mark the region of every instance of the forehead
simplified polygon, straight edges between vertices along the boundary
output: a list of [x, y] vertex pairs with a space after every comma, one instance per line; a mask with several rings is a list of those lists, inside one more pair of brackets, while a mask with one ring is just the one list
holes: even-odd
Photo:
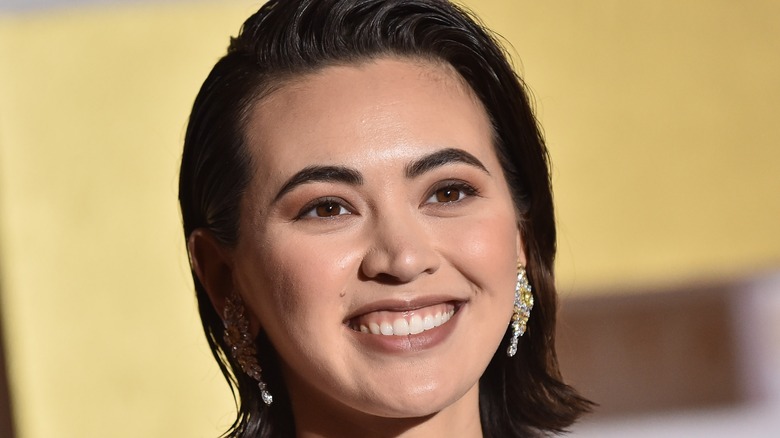
[[448, 64], [417, 59], [395, 58], [382, 58], [355, 64], [330, 66], [288, 81], [258, 102], [250, 111], [245, 132], [249, 152], [255, 164], [255, 177], [270, 182], [312, 164], [341, 164], [355, 167], [404, 157], [409, 158], [441, 148], [450, 147], [465, 149], [482, 160], [487, 160], [486, 154], [493, 156], [491, 124], [481, 103], [458, 73]]

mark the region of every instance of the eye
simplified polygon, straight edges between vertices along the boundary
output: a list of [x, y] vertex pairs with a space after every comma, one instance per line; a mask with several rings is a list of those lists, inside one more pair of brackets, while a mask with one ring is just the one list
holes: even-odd
[[344, 215], [352, 214], [353, 213], [337, 199], [332, 199], [326, 198], [316, 200], [306, 205], [301, 211], [298, 216], [298, 218], [329, 218]]
[[461, 182], [445, 182], [444, 184], [439, 186], [434, 189], [430, 196], [426, 199], [426, 203], [435, 203], [444, 204], [457, 202], [463, 200], [464, 198], [477, 195], [477, 190], [465, 183]]

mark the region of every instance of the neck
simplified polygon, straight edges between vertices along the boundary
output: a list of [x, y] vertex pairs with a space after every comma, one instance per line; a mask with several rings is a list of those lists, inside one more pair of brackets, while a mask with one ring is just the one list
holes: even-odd
[[389, 418], [325, 407], [329, 403], [320, 403], [310, 398], [297, 402], [293, 399], [293, 410], [296, 424], [297, 438], [426, 438], [444, 436], [456, 436], [462, 438], [482, 438], [477, 384], [470, 391], [453, 404], [438, 412], [424, 417], [408, 418]]

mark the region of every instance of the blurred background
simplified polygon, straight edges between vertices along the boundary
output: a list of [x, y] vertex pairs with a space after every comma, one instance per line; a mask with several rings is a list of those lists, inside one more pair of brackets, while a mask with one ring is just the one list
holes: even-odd
[[[559, 229], [558, 281], [562, 298], [559, 349], [564, 376], [602, 406], [573, 430], [573, 437], [771, 437], [780, 426], [780, 125], [776, 122], [780, 107], [780, 2], [775, 0], [591, 1], [472, 0], [465, 3], [503, 38], [518, 70], [530, 86], [551, 152]], [[188, 112], [201, 82], [258, 1], [0, 0], [0, 304], [2, 351], [0, 363], [0, 437], [216, 437], [233, 420], [233, 401], [201, 334], [185, 253], [176, 198], [178, 164]]]

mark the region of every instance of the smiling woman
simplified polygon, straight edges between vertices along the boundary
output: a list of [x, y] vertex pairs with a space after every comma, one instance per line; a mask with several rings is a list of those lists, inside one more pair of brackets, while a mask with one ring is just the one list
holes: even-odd
[[194, 105], [185, 140], [180, 183], [180, 202], [203, 324], [214, 354], [238, 396], [238, 417], [228, 434], [243, 437], [398, 437], [402, 436], [519, 437], [562, 431], [590, 406], [561, 381], [554, 352], [555, 300], [552, 266], [555, 250], [555, 227], [545, 148], [521, 84], [493, 39], [463, 11], [446, 2], [435, 0], [381, 1], [271, 1], [249, 20], [204, 83]]

